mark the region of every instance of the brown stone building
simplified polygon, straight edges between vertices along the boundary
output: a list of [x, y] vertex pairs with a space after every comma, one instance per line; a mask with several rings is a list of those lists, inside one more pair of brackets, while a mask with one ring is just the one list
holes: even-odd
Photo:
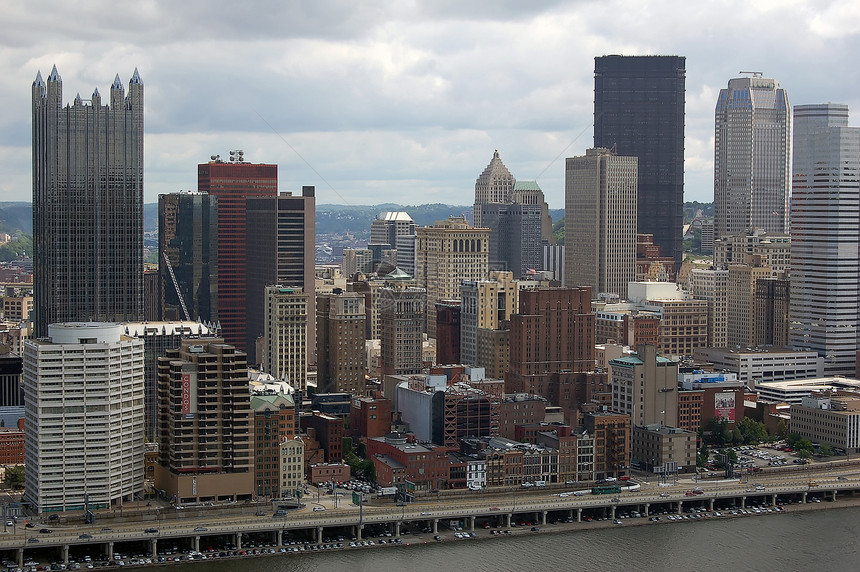
[[0, 464], [5, 465], [23, 465], [25, 461], [24, 458], [24, 418], [18, 419], [18, 426], [15, 428], [0, 428]]
[[618, 476], [624, 474], [629, 467], [630, 461], [631, 432], [630, 417], [625, 414], [620, 414], [603, 411], [598, 411], [583, 415], [583, 424], [588, 433], [594, 436], [595, 460], [595, 478], [600, 479], [609, 476]]
[[253, 412], [254, 426], [254, 444], [255, 462], [254, 467], [255, 493], [258, 497], [281, 497], [280, 483], [281, 447], [282, 442], [294, 438], [296, 430], [295, 407], [292, 397], [281, 394], [255, 395], [251, 397], [250, 405]]
[[316, 295], [317, 369], [317, 382], [320, 393], [347, 392], [356, 395], [364, 393], [366, 374], [366, 332], [365, 297], [360, 293], [345, 293], [337, 289], [332, 293]]
[[506, 390], [511, 393], [526, 392], [548, 397], [550, 373], [564, 371], [581, 372], [594, 370], [594, 315], [591, 308], [591, 288], [580, 288], [545, 288], [521, 291], [519, 313], [511, 316], [510, 355], [510, 367], [506, 377]]
[[305, 431], [313, 430], [313, 435], [325, 452], [325, 462], [330, 463], [335, 463], [343, 461], [343, 449], [344, 421], [342, 418], [324, 414], [317, 411], [310, 415], [303, 415], [299, 417], [300, 428]]
[[499, 403], [499, 436], [510, 439], [515, 439], [517, 425], [533, 425], [544, 421], [547, 403], [546, 399], [535, 395], [525, 394], [509, 394]]
[[159, 463], [155, 472], [155, 486], [182, 503], [191, 502], [250, 499], [255, 491], [253, 469], [250, 396], [246, 354], [218, 338], [183, 340], [179, 349], [166, 351], [166, 357], [159, 358], [157, 382], [159, 410]]
[[435, 488], [446, 488], [449, 477], [449, 460], [447, 450], [443, 447], [408, 442], [407, 438], [398, 434], [391, 434], [387, 436], [367, 440], [367, 456], [373, 460], [377, 470], [378, 481], [385, 486], [391, 486], [397, 483], [379, 479], [380, 475], [400, 476], [415, 484], [416, 488], [427, 490]]
[[383, 397], [361, 397], [353, 399], [351, 403], [350, 426], [353, 435], [362, 438], [372, 438], [383, 437], [391, 432], [392, 410], [392, 401]]
[[442, 300], [436, 303], [436, 364], [456, 364], [461, 362], [460, 355], [460, 300]]

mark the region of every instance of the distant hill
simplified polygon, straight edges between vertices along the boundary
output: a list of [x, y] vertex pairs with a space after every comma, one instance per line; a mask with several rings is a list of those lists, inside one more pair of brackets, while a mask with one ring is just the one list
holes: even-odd
[[14, 236], [17, 232], [21, 232], [32, 235], [32, 207], [31, 203], [23, 202], [0, 202], [0, 232], [4, 232]]
[[[418, 205], [401, 205], [393, 203], [386, 203], [375, 205], [345, 205], [321, 204], [316, 207], [316, 233], [320, 234], [348, 232], [369, 235], [370, 223], [379, 213], [390, 211], [406, 211], [419, 226], [431, 225], [452, 215], [459, 216], [467, 213], [471, 214], [472, 205], [450, 205], [438, 203]], [[32, 204], [24, 202], [0, 202], [0, 231], [14, 235], [17, 231], [32, 235]], [[155, 232], [158, 228], [157, 203], [144, 204], [144, 232]], [[684, 207], [685, 219], [689, 220], [698, 210], [702, 210], [705, 216], [713, 216], [713, 205], [709, 203], [687, 202]], [[550, 209], [549, 213], [555, 225], [563, 220], [564, 209]], [[559, 229], [563, 237], [563, 226]]]

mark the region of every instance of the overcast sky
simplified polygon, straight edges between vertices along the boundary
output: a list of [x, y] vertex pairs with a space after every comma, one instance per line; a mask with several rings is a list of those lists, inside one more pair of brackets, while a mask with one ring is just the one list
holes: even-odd
[[64, 102], [70, 104], [77, 93], [87, 100], [96, 87], [105, 97], [117, 72], [126, 88], [136, 66], [145, 85], [145, 201], [156, 202], [158, 194], [196, 188], [196, 164], [240, 148], [251, 163], [278, 163], [281, 191], [299, 191], [302, 185], [316, 185], [318, 203], [372, 204], [384, 202], [472, 204], [475, 181], [496, 150], [517, 180], [538, 180], [552, 208], [563, 208], [564, 157], [580, 155], [593, 144], [593, 57], [606, 54], [686, 56], [686, 200], [712, 201], [713, 113], [718, 91], [741, 70], [763, 72], [786, 88], [792, 104], [843, 102], [860, 114], [860, 3], [856, 0], [635, 1], [421, 0], [205, 1], [3, 0], [0, 23], [0, 200], [31, 200], [31, 85], [39, 69], [46, 78], [55, 63], [63, 80]]

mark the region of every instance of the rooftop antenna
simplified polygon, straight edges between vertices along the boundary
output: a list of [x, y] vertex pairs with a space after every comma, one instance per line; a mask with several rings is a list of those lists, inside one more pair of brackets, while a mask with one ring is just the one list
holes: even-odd
[[737, 73], [742, 74], [749, 74], [753, 76], [755, 78], [759, 78], [763, 77], [763, 72], [757, 71], [740, 71]]

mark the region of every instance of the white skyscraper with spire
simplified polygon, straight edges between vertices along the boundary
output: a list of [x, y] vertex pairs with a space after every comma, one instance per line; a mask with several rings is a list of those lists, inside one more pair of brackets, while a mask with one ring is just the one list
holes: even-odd
[[794, 110], [794, 144], [791, 231], [790, 333], [792, 346], [815, 350], [824, 357], [825, 375], [854, 375], [858, 343], [860, 312], [860, 188], [860, 128], [848, 126], [848, 106], [837, 104], [797, 105]]
[[791, 148], [791, 111], [787, 93], [774, 79], [761, 77], [760, 72], [750, 72], [753, 76], [731, 79], [727, 88], [721, 90], [716, 107], [715, 122], [714, 206], [715, 210], [714, 231], [715, 238], [748, 234], [757, 229], [772, 233], [787, 233]]

